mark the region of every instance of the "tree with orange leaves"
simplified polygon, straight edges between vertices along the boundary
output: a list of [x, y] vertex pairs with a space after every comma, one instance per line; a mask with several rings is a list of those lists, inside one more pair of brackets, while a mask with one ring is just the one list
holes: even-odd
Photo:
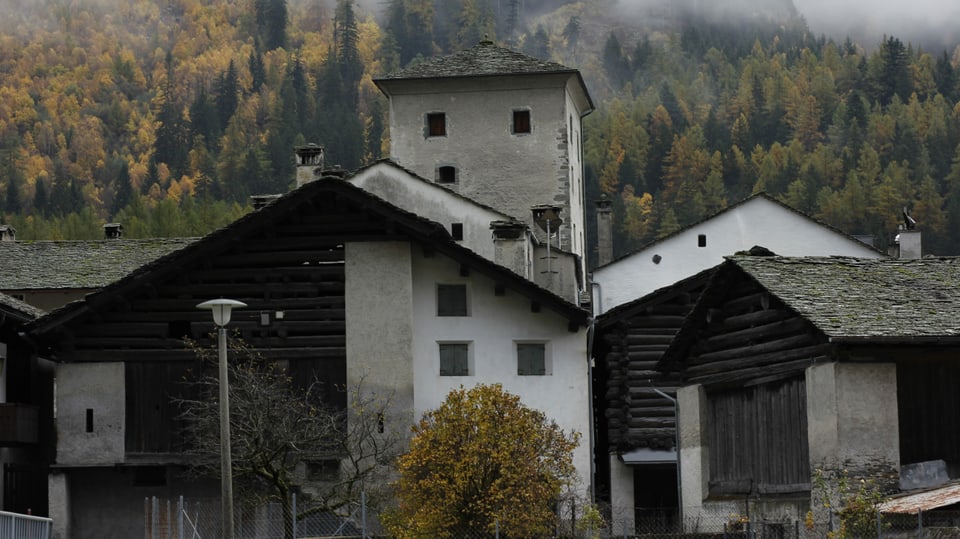
[[414, 428], [409, 451], [398, 460], [399, 478], [394, 485], [399, 506], [385, 517], [385, 523], [392, 534], [399, 539], [427, 537], [446, 538], [465, 533], [493, 533], [497, 527], [511, 537], [550, 537], [556, 526], [555, 508], [561, 495], [574, 477], [572, 453], [579, 442], [579, 434], [565, 432], [541, 412], [525, 406], [517, 396], [503, 390], [502, 385], [480, 385], [467, 389], [461, 388], [451, 392], [440, 407], [427, 413]]

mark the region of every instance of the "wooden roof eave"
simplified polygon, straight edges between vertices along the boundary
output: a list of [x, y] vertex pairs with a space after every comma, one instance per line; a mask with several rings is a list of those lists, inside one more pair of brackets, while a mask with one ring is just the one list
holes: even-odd
[[613, 308], [597, 317], [597, 329], [605, 329], [635, 316], [650, 306], [665, 303], [682, 294], [687, 294], [699, 287], [709, 283], [710, 276], [719, 269], [722, 263], [674, 283], [654, 291], [640, 298]]
[[359, 207], [378, 215], [391, 224], [391, 234], [407, 237], [428, 245], [453, 259], [470, 266], [480, 273], [529, 297], [534, 301], [564, 316], [572, 324], [586, 327], [590, 313], [547, 290], [455, 243], [444, 226], [404, 210], [338, 177], [330, 177], [309, 183], [283, 196], [264, 208], [246, 215], [226, 226], [182, 248], [153, 261], [135, 271], [78, 301], [72, 302], [26, 325], [24, 329], [33, 336], [40, 336], [149, 283], [164, 279], [199, 260], [226, 249], [240, 238], [268, 225], [275, 224], [306, 204], [313, 204], [314, 197], [327, 196], [332, 192]]

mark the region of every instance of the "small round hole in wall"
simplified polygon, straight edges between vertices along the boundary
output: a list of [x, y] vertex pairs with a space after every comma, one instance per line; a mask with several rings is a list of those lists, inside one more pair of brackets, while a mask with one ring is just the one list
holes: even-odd
[[655, 254], [654, 256], [653, 254], [652, 261], [655, 263], [653, 264], [658, 264], [661, 262], [662, 258], [659, 254]]

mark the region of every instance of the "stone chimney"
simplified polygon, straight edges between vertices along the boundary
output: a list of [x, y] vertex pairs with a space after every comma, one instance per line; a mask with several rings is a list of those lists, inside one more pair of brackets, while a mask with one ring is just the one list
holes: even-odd
[[596, 203], [597, 235], [598, 266], [603, 266], [613, 260], [613, 233], [612, 210], [612, 203], [605, 194], [601, 194], [600, 198]]
[[525, 223], [515, 220], [491, 222], [490, 227], [493, 232], [493, 237], [495, 250], [494, 257], [496, 263], [509, 269], [521, 276], [528, 278], [528, 266], [527, 245], [525, 232], [527, 228]]
[[313, 143], [303, 146], [295, 147], [296, 161], [296, 179], [297, 187], [314, 180], [319, 177], [324, 165], [324, 147]]
[[903, 228], [898, 233], [894, 241], [897, 258], [906, 259], [918, 259], [922, 257], [922, 250], [921, 231], [916, 229], [909, 229]]
[[103, 225], [104, 235], [105, 239], [119, 239], [122, 235], [122, 225], [119, 223], [108, 223]]
[[14, 227], [10, 225], [0, 225], [0, 241], [16, 241], [16, 231]]
[[889, 253], [892, 256], [903, 259], [917, 259], [922, 258], [922, 248], [921, 235], [920, 231], [916, 229], [917, 222], [911, 215], [908, 207], [904, 206], [902, 210], [903, 223], [898, 226], [898, 230]]

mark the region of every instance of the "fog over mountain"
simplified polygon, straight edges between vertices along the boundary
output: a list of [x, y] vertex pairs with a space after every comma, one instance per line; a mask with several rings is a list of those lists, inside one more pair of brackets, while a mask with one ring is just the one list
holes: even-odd
[[960, 41], [960, 4], [955, 0], [914, 0], [908, 1], [878, 0], [794, 0], [797, 9], [806, 19], [812, 31], [840, 39], [848, 35], [855, 40], [861, 41], [866, 46], [871, 46], [879, 42], [884, 35], [893, 35], [903, 40], [922, 45], [925, 49], [942, 48], [953, 49]]
[[956, 0], [716, 0], [616, 0], [616, 10], [620, 16], [643, 17], [657, 6], [687, 4], [687, 8], [704, 15], [720, 13], [727, 18], [734, 16], [753, 17], [758, 15], [775, 17], [794, 10], [806, 20], [809, 28], [814, 34], [823, 34], [841, 42], [847, 37], [869, 49], [878, 45], [884, 36], [894, 36], [930, 51], [945, 49], [952, 51], [960, 42], [960, 3]]

